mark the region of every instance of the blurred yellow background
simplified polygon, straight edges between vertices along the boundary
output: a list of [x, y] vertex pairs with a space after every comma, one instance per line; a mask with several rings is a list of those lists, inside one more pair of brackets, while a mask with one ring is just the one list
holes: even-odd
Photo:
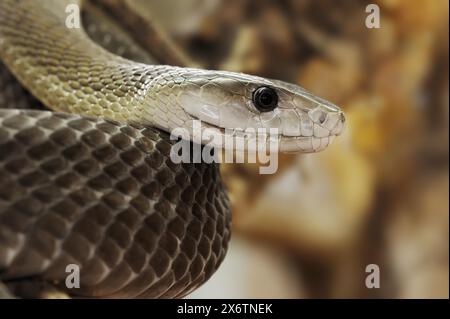
[[[448, 147], [449, 109], [448, 44], [449, 10], [447, 0], [380, 0], [376, 1], [294, 0], [189, 0], [147, 1], [143, 4], [128, 0], [142, 12], [152, 13], [161, 26], [196, 64], [207, 68], [237, 71], [293, 82], [342, 107], [347, 116], [347, 130], [326, 151], [317, 154], [280, 156], [279, 171], [273, 175], [259, 175], [257, 164], [222, 164], [223, 176], [228, 186], [233, 206], [233, 237], [228, 255], [219, 271], [190, 298], [221, 298], [412, 298], [449, 297], [449, 194]], [[366, 6], [373, 2], [380, 7], [381, 28], [366, 28]], [[374, 263], [380, 268], [380, 288], [366, 288], [366, 267]]]

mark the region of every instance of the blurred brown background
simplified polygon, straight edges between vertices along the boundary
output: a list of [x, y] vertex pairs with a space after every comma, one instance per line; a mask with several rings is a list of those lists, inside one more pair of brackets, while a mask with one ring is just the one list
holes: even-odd
[[[258, 175], [258, 165], [229, 164], [222, 167], [233, 205], [233, 237], [228, 255], [218, 273], [190, 297], [219, 298], [344, 298], [449, 298], [449, 207], [448, 134], [449, 122], [448, 31], [449, 9], [447, 0], [380, 0], [376, 1], [294, 0], [176, 0], [139, 2], [127, 0], [139, 13], [152, 15], [167, 34], [195, 64], [207, 68], [237, 71], [293, 82], [341, 106], [347, 114], [347, 131], [324, 152], [310, 155], [283, 155], [276, 175]], [[381, 28], [372, 30], [366, 27], [366, 6], [373, 1], [381, 9]], [[367, 264], [377, 264], [380, 268], [380, 289], [368, 289], [365, 285]]]

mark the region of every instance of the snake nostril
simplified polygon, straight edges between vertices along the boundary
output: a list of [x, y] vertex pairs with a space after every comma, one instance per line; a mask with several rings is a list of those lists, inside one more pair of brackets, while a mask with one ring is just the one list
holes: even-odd
[[344, 114], [342, 111], [340, 114], [340, 119], [342, 123], [345, 123], [346, 119]]
[[320, 115], [318, 120], [320, 124], [322, 124], [326, 121], [327, 115], [325, 112], [322, 112]]

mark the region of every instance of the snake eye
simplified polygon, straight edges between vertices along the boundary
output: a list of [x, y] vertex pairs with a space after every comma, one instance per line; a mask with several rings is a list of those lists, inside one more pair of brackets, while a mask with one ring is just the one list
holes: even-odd
[[271, 111], [277, 107], [278, 101], [278, 96], [275, 90], [269, 87], [267, 87], [263, 86], [258, 88], [253, 92], [252, 99], [253, 103], [258, 110], [262, 112], [267, 112]]

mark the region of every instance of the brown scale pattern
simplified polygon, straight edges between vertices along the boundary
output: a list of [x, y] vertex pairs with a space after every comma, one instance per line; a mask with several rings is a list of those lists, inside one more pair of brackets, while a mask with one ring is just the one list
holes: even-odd
[[112, 297], [181, 297], [208, 279], [224, 258], [230, 234], [230, 215], [228, 199], [216, 165], [198, 164], [174, 164], [169, 157], [171, 143], [166, 134], [150, 128], [126, 125], [111, 121], [45, 111], [17, 110], [0, 110], [0, 281], [11, 282], [23, 278], [41, 278], [64, 288], [65, 265], [73, 263], [81, 266], [81, 289], [70, 289], [70, 294], [85, 296]]

